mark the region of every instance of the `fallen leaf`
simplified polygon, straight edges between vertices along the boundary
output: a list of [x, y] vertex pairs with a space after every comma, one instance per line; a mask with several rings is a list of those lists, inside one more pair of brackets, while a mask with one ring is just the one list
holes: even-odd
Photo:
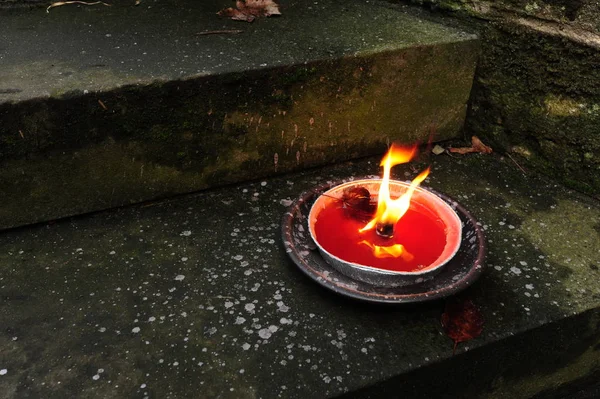
[[479, 153], [484, 153], [486, 154], [494, 152], [491, 147], [487, 146], [476, 136], [472, 136], [472, 143], [471, 147], [449, 148], [449, 151], [455, 153], [464, 154], [476, 152]]
[[458, 343], [465, 342], [478, 337], [482, 332], [484, 323], [483, 318], [481, 313], [471, 300], [465, 300], [461, 301], [449, 301], [441, 318], [441, 323], [444, 331], [454, 342], [453, 354], [455, 353]]
[[486, 153], [492, 153], [493, 151], [491, 147], [487, 146], [476, 136], [472, 136], [472, 147], [477, 151], [475, 152]]
[[222, 10], [217, 13], [220, 16], [227, 17], [234, 20], [250, 22], [259, 17], [268, 17], [274, 15], [281, 15], [279, 8], [279, 4], [274, 0], [236, 0], [236, 8], [227, 8]]
[[435, 145], [432, 149], [431, 151], [436, 155], [439, 155], [445, 152], [445, 149], [439, 145]]

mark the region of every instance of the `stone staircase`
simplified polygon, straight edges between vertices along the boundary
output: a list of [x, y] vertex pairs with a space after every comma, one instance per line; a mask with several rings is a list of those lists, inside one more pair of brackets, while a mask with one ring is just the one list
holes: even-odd
[[[7, 14], [0, 28], [0, 164], [0, 228], [6, 228], [200, 190], [217, 185], [253, 179], [383, 152], [391, 141], [438, 140], [456, 137], [463, 124], [477, 57], [476, 36], [420, 19], [386, 3], [338, 2], [327, 0], [315, 3], [293, 2], [282, 5], [283, 16], [258, 20], [251, 24], [219, 18], [215, 13], [230, 3], [226, 1], [181, 2], [177, 1], [143, 2], [141, 6], [87, 7], [68, 6]], [[242, 33], [202, 34], [225, 30]]]
[[[5, 13], [0, 26], [0, 350], [0, 398], [44, 397], [237, 398], [403, 397], [410, 398], [590, 398], [599, 396], [600, 364], [600, 204], [522, 169], [510, 160], [494, 155], [422, 157], [433, 169], [425, 184], [456, 199], [474, 215], [485, 230], [488, 252], [484, 276], [457, 297], [471, 299], [484, 315], [483, 335], [454, 349], [439, 323], [444, 300], [406, 306], [379, 306], [350, 300], [325, 289], [306, 278], [290, 260], [280, 242], [281, 219], [289, 204], [303, 192], [327, 181], [379, 173], [379, 156], [389, 143], [452, 139], [460, 135], [477, 57], [477, 38], [452, 27], [427, 21], [412, 9], [377, 1], [282, 1], [282, 16], [244, 24], [218, 18], [214, 12], [231, 4], [225, 1], [182, 2], [173, 0], [89, 7], [71, 6]], [[414, 175], [411, 165], [394, 168], [395, 177], [403, 180]], [[221, 30], [243, 30], [239, 33], [202, 34]]]

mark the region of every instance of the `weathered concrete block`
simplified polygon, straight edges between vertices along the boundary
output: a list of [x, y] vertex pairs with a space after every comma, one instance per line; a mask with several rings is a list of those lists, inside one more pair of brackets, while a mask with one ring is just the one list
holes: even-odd
[[[246, 25], [218, 19], [214, 14], [220, 4], [191, 4], [177, 8], [158, 5], [140, 10], [133, 23], [127, 9], [93, 8], [56, 8], [49, 23], [43, 11], [8, 16], [0, 31], [7, 50], [0, 69], [0, 186], [0, 229], [192, 191], [214, 186], [383, 152], [388, 142], [427, 140], [432, 131], [435, 140], [455, 137], [463, 126], [477, 55], [477, 41], [473, 35], [411, 17], [399, 8], [350, 2], [342, 6], [329, 0], [316, 5], [291, 5], [281, 18]], [[244, 28], [240, 35], [197, 35], [201, 30]], [[17, 27], [36, 22], [40, 28], [24, 32]], [[357, 22], [372, 21], [360, 28]], [[84, 30], [90, 23], [94, 32]], [[130, 38], [132, 30], [140, 33]]]
[[600, 193], [600, 115], [600, 54], [600, 5], [595, 1], [542, 1], [510, 0], [496, 1], [413, 0], [413, 3], [425, 4], [459, 17], [481, 33], [482, 41], [481, 56], [466, 123], [467, 132], [483, 137], [494, 145], [497, 150], [511, 152], [525, 165], [559, 179], [570, 186], [595, 195]]
[[[281, 218], [291, 200], [325, 182], [367, 174], [380, 174], [379, 157], [240, 185], [233, 185], [146, 206], [133, 206], [46, 225], [31, 226], [0, 234], [0, 320], [4, 332], [0, 335], [0, 393], [9, 398], [203, 398], [245, 399], [268, 398], [304, 399], [337, 397], [344, 393], [357, 398], [597, 399], [598, 395], [573, 395], [585, 382], [597, 384], [600, 370], [600, 222], [600, 203], [535, 176], [524, 176], [511, 160], [493, 155], [473, 154], [460, 157], [439, 156], [429, 159], [433, 171], [424, 184], [455, 198], [472, 213], [484, 229], [488, 249], [482, 278], [459, 295], [470, 300], [480, 309], [484, 322], [482, 335], [458, 345], [454, 354], [452, 340], [444, 333], [440, 321], [445, 301], [387, 306], [363, 303], [341, 296], [318, 285], [294, 265], [279, 240]], [[414, 164], [395, 167], [392, 175], [400, 179], [415, 175]]]
[[543, 21], [551, 21], [559, 23], [563, 26], [600, 33], [600, 3], [594, 0], [492, 0], [408, 0], [412, 3], [423, 5], [436, 9], [468, 14], [480, 18], [492, 18], [514, 16], [527, 17]]
[[600, 193], [600, 86], [600, 55], [597, 49], [562, 37], [543, 33], [533, 27], [516, 22], [488, 25], [483, 35], [486, 49], [481, 56], [468, 122], [468, 130], [487, 138], [498, 146], [519, 155], [529, 165], [548, 174], [559, 178], [571, 186], [590, 193]]

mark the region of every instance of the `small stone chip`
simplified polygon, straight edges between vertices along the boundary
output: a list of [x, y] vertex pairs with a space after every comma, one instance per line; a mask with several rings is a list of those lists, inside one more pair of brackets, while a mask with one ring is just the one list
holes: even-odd
[[431, 151], [436, 155], [439, 155], [445, 152], [445, 149], [439, 145], [435, 145], [432, 149]]

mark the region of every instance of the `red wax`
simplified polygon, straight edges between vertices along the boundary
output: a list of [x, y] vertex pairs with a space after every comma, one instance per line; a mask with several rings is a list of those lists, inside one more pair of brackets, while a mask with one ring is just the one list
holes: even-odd
[[[446, 244], [445, 227], [441, 219], [435, 213], [424, 206], [413, 202], [407, 212], [395, 225], [393, 238], [384, 238], [379, 236], [374, 229], [362, 233], [358, 231], [367, 223], [351, 217], [341, 204], [337, 203], [330, 204], [318, 214], [314, 227], [317, 240], [324, 249], [331, 254], [345, 261], [394, 271], [413, 272], [424, 268], [432, 264], [441, 254]], [[408, 252], [414, 256], [413, 260], [407, 261], [399, 257], [378, 258], [373, 255], [373, 251], [367, 244], [360, 244], [364, 239], [374, 245], [385, 246], [390, 246], [394, 244], [402, 244]]]

